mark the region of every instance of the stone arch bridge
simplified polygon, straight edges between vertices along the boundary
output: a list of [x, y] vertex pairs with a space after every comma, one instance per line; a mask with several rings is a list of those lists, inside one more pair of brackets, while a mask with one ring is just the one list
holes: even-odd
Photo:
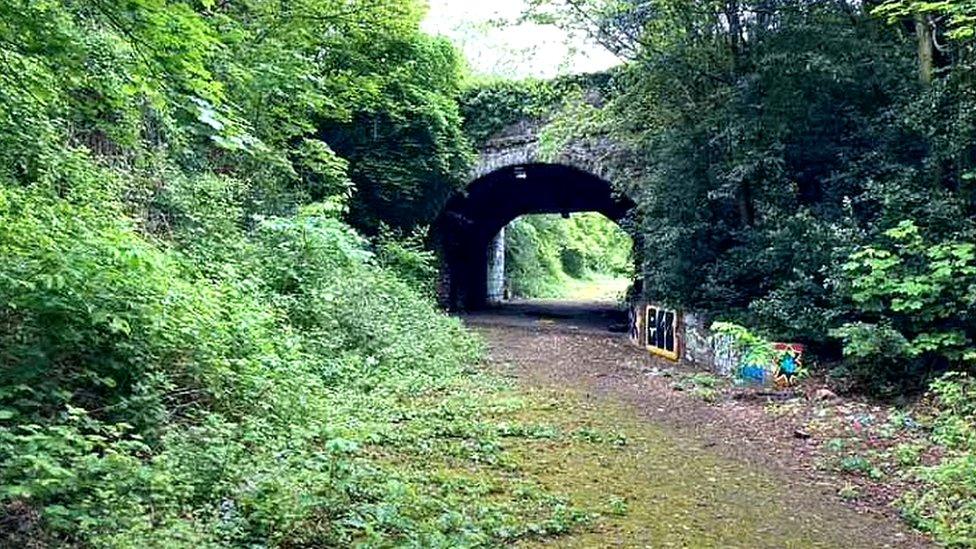
[[434, 226], [434, 235], [442, 260], [438, 290], [440, 302], [449, 309], [478, 309], [502, 298], [504, 275], [504, 227], [511, 221], [524, 214], [551, 213], [566, 215], [576, 212], [596, 211], [619, 223], [634, 206], [633, 201], [615, 189], [612, 183], [614, 176], [607, 167], [616, 150], [608, 138], [568, 144], [559, 155], [544, 155], [540, 147], [538, 122], [524, 121], [507, 128], [492, 138], [481, 148], [479, 158], [469, 178], [470, 183], [450, 198]]

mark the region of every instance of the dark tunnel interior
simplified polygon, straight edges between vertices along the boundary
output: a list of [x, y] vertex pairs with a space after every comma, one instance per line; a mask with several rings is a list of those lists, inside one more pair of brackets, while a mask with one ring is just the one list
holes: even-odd
[[442, 269], [439, 292], [442, 305], [453, 310], [472, 310], [483, 308], [487, 303], [488, 244], [503, 227], [521, 215], [542, 213], [565, 214], [590, 211], [598, 212], [615, 221], [621, 220], [634, 206], [632, 201], [614, 190], [609, 182], [588, 172], [569, 166], [554, 164], [525, 164], [498, 169], [472, 182], [467, 188], [451, 197], [435, 225], [435, 235], [444, 263]]

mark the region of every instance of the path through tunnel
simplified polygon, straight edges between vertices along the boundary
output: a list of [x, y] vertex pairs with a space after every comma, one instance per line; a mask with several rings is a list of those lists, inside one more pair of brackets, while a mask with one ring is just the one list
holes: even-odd
[[502, 228], [517, 217], [528, 214], [569, 214], [579, 212], [597, 212], [619, 223], [634, 206], [632, 201], [614, 190], [609, 182], [593, 174], [575, 167], [557, 164], [532, 163], [501, 168], [480, 177], [450, 199], [436, 224], [435, 230], [443, 258], [439, 291], [442, 304], [453, 310], [475, 310], [483, 308], [489, 303], [489, 288], [498, 286], [489, 282], [489, 271], [498, 253], [497, 246], [492, 245]]

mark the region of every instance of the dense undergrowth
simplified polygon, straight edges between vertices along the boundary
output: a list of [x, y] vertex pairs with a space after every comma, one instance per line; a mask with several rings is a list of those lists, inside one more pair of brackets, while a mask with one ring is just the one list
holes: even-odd
[[[506, 406], [518, 405], [495, 379], [481, 378], [472, 367], [482, 353], [479, 341], [375, 259], [364, 240], [320, 205], [303, 208], [296, 216], [263, 218], [249, 233], [210, 250], [229, 258], [218, 281], [205, 275], [191, 256], [139, 233], [120, 207], [105, 195], [54, 197], [47, 190], [6, 188], [0, 191], [0, 298], [3, 307], [2, 357], [5, 365], [0, 404], [0, 496], [3, 501], [0, 542], [12, 546], [74, 545], [116, 547], [413, 545], [422, 547], [486, 545], [565, 532], [587, 517], [521, 475], [501, 438], [533, 437], [514, 424], [502, 429], [489, 415]], [[484, 469], [478, 476], [463, 472], [471, 467]]]
[[[476, 375], [482, 344], [431, 302], [433, 261], [410, 228], [429, 219], [463, 175], [471, 152], [457, 113], [461, 65], [451, 45], [418, 31], [424, 8], [411, 1], [183, 2], [101, 0], [80, 2], [0, 2], [0, 279], [0, 546], [124, 547], [482, 545], [564, 531], [580, 519], [564, 502], [514, 475], [496, 426], [486, 419], [499, 383]], [[483, 465], [510, 473], [487, 481], [453, 469]], [[347, 220], [376, 236], [368, 242]]]
[[362, 445], [378, 443], [387, 415], [407, 407], [404, 402], [450, 385], [479, 354], [478, 343], [389, 272], [378, 267], [360, 238], [335, 218], [311, 208], [292, 218], [266, 218], [255, 228], [254, 237], [240, 242], [242, 262], [223, 265], [238, 272], [219, 281], [205, 278], [186, 256], [140, 236], [118, 208], [102, 200], [92, 205], [87, 197], [52, 198], [46, 191], [6, 189], [0, 195], [4, 378], [2, 397], [5, 428], [0, 438], [6, 539], [58, 540], [109, 546], [143, 546], [153, 543], [213, 544], [290, 543], [344, 544], [361, 537], [423, 537], [425, 530], [393, 510], [387, 520], [404, 522], [399, 526], [374, 524], [377, 502], [392, 506], [391, 487], [378, 468], [358, 458]]
[[[943, 370], [972, 368], [975, 276], [972, 58], [971, 3], [886, 2], [893, 26], [868, 14], [869, 2], [787, 3], [754, 18], [756, 3], [668, 2], [636, 14], [588, 2], [603, 38], [630, 42], [630, 63], [611, 75], [463, 88], [464, 67], [452, 45], [419, 31], [425, 7], [413, 0], [178, 1], [148, 0], [5, 0], [0, 9], [0, 546], [211, 546], [486, 545], [565, 532], [586, 517], [521, 476], [502, 438], [544, 436], [530, 427], [500, 427], [489, 418], [506, 404], [496, 381], [476, 375], [481, 343], [432, 305], [434, 257], [423, 249], [423, 230], [465, 178], [475, 145], [527, 115], [551, 119], [541, 145], [554, 150], [569, 139], [617, 139], [626, 153], [608, 159], [638, 204], [646, 297], [742, 321], [774, 338], [807, 341], [812, 353], [842, 363], [834, 372], [888, 396], [921, 386]], [[926, 489], [904, 500], [912, 520], [954, 544], [973, 539], [973, 384], [960, 376], [933, 385], [943, 412], [933, 425], [932, 441], [945, 450], [941, 463], [923, 471]], [[516, 295], [546, 295], [560, 279], [627, 270], [626, 236], [529, 220], [512, 228], [509, 264]], [[929, 64], [906, 31], [917, 14], [951, 24], [933, 39], [949, 39]], [[583, 97], [591, 83], [606, 97]]]
[[[929, 431], [927, 444], [937, 449], [941, 456], [932, 462], [917, 466], [913, 471], [921, 483], [921, 487], [905, 495], [899, 503], [909, 521], [919, 528], [932, 533], [937, 540], [951, 547], [970, 547], [976, 544], [976, 379], [969, 375], [952, 372], [933, 382], [931, 390], [934, 412]], [[920, 451], [912, 451], [907, 461], [912, 465]]]

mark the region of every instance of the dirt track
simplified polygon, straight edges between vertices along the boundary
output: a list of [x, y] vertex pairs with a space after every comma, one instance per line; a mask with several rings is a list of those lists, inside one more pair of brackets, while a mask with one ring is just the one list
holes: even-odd
[[[926, 547], [929, 542], [905, 528], [891, 508], [877, 503], [848, 504], [837, 495], [838, 480], [812, 466], [804, 457], [812, 441], [797, 439], [793, 424], [772, 422], [759, 410], [707, 403], [675, 390], [666, 373], [682, 369], [630, 346], [621, 332], [625, 317], [608, 304], [545, 302], [524, 302], [463, 317], [490, 342], [491, 368], [513, 378], [528, 390], [553, 392], [568, 401], [583, 399], [583, 408], [603, 410], [640, 442], [629, 458], [615, 461], [599, 455], [585, 456], [562, 455], [556, 464], [546, 462], [545, 469], [587, 471], [586, 459], [600, 461], [602, 468], [620, 466], [620, 470], [598, 475], [600, 481], [576, 486], [568, 475], [552, 474], [555, 489], [564, 484], [576, 499], [600, 501], [619, 491], [629, 499], [627, 518], [606, 522], [590, 533], [559, 541], [558, 546], [685, 547]], [[575, 414], [573, 405], [567, 405], [566, 414]]]

